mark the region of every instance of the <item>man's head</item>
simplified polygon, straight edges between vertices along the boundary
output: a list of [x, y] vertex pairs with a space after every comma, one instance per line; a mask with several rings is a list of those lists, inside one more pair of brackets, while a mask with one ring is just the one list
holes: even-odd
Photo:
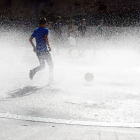
[[58, 16], [57, 18], [57, 22], [60, 23], [61, 21], [61, 16]]
[[50, 28], [52, 26], [52, 22], [49, 22], [48, 25]]
[[54, 27], [52, 27], [52, 22], [50, 22], [48, 23], [48, 27], [50, 30]]
[[86, 20], [84, 19], [82, 19], [82, 25], [85, 25], [86, 24]]
[[39, 22], [39, 26], [42, 27], [46, 27], [46, 22], [47, 24], [46, 18], [40, 18]]
[[49, 22], [49, 25], [52, 25], [52, 22]]
[[100, 26], [103, 26], [104, 22], [103, 20], [100, 20]]
[[70, 23], [73, 27], [74, 24], [74, 22], [73, 18], [70, 22]]

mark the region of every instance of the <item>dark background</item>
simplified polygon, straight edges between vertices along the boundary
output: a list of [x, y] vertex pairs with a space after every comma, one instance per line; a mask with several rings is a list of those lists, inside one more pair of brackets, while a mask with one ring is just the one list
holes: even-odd
[[1, 21], [7, 19], [13, 21], [35, 21], [39, 19], [39, 17], [45, 17], [49, 20], [47, 21], [51, 21], [55, 22], [58, 15], [62, 16], [63, 21], [61, 22], [66, 23], [71, 19], [75, 19], [78, 25], [79, 21], [80, 23], [81, 18], [85, 18], [87, 22], [87, 24], [91, 25], [95, 25], [99, 23], [99, 20], [103, 19], [104, 20], [106, 25], [123, 26], [139, 26], [140, 8], [140, 0], [0, 0], [0, 9]]

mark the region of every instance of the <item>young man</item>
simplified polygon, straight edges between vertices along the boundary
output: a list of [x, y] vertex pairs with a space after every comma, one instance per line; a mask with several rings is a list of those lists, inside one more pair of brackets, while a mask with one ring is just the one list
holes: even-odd
[[98, 26], [97, 27], [96, 34], [97, 32], [98, 36], [102, 36], [103, 34], [103, 27], [104, 21], [102, 20], [100, 20], [100, 22]]
[[82, 22], [78, 28], [79, 34], [80, 32], [81, 37], [85, 37], [86, 31], [86, 23], [85, 19], [82, 19]]
[[[82, 19], [82, 22], [78, 28], [78, 32], [79, 32], [79, 39], [78, 39], [78, 42], [80, 42], [78, 43], [79, 44], [78, 46], [80, 46], [78, 47], [79, 48], [79, 54], [80, 56], [84, 56], [84, 50], [85, 48], [82, 47], [86, 45], [84, 40], [86, 36], [86, 30], [88, 30], [86, 29], [86, 20], [85, 19]], [[80, 43], [80, 44], [79, 43]], [[82, 45], [81, 45], [82, 44]]]
[[58, 54], [62, 44], [63, 40], [62, 31], [62, 27], [61, 18], [59, 15], [57, 18], [57, 22], [55, 23], [53, 27], [54, 31], [54, 39], [55, 37], [54, 42], [56, 47], [57, 46], [55, 50], [57, 53]]
[[70, 25], [68, 27], [68, 39], [70, 47], [69, 48], [69, 52], [71, 56], [71, 53], [74, 46], [75, 48], [76, 44], [76, 32], [74, 28], [74, 20], [71, 20]]
[[57, 21], [54, 25], [54, 31], [57, 37], [60, 38], [62, 37], [62, 27], [61, 18], [62, 17], [58, 16]]
[[[50, 50], [51, 52], [51, 50], [48, 39], [48, 35], [49, 31], [46, 27], [46, 20], [45, 18], [41, 18], [39, 21], [39, 28], [35, 29], [29, 40], [33, 48], [33, 50], [37, 55], [38, 59], [40, 63], [40, 66], [37, 67], [31, 70], [30, 69], [30, 73], [29, 75], [31, 80], [32, 80], [35, 74], [41, 70], [45, 68], [45, 59], [49, 66], [49, 83], [51, 84], [53, 81], [53, 63], [51, 55], [49, 52]], [[37, 39], [36, 40], [36, 48], [33, 42], [33, 38]]]
[[48, 27], [49, 30], [52, 30], [53, 28], [52, 22], [49, 22]]
[[74, 20], [72, 20], [71, 19], [70, 24], [68, 27], [68, 37], [72, 36], [71, 35], [71, 33], [75, 32], [74, 27]]

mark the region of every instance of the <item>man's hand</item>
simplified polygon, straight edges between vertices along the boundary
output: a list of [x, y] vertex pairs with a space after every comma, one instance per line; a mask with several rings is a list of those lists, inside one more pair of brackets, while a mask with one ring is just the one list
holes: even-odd
[[48, 46], [49, 51], [53, 50], [49, 47], [51, 46]]

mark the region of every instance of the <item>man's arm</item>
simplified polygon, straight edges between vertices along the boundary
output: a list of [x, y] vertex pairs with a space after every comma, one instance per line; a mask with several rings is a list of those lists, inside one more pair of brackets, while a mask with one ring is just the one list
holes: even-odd
[[36, 52], [35, 46], [33, 42], [33, 37], [32, 38], [31, 36], [29, 40], [33, 48], [33, 51]]
[[47, 44], [49, 51], [51, 51], [51, 48], [49, 44], [48, 36], [49, 35], [45, 34], [45, 40]]

